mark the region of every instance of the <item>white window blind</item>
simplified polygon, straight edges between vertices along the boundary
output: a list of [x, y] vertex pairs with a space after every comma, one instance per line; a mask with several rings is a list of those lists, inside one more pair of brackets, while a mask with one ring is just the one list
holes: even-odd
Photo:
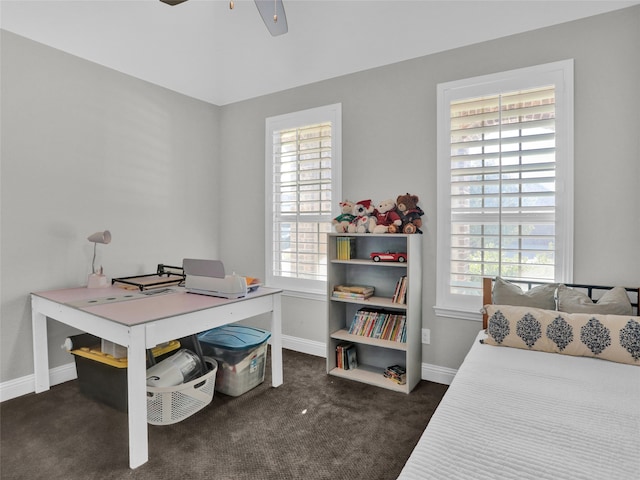
[[507, 93], [458, 101], [451, 104], [451, 267], [451, 287], [453, 293], [476, 294], [483, 276], [496, 276], [553, 281], [555, 270], [555, 86], [546, 86], [542, 88]]
[[270, 284], [293, 290], [324, 292], [327, 272], [327, 233], [331, 230], [336, 189], [341, 185], [336, 177], [340, 162], [337, 145], [339, 123], [334, 116], [335, 108], [326, 111], [321, 108], [289, 115], [284, 118], [268, 120], [268, 138], [271, 154], [270, 182], [269, 190], [271, 195], [268, 230], [272, 240], [269, 244], [267, 274]]
[[446, 170], [446, 184], [438, 186], [447, 193], [438, 197], [446, 203], [446, 253], [440, 250], [447, 257], [439, 266], [440, 305], [449, 299], [450, 307], [456, 304], [462, 307], [476, 303], [480, 306], [482, 277], [486, 276], [525, 280], [550, 281], [567, 281], [567, 240], [572, 240], [571, 230], [567, 228], [567, 174], [573, 161], [567, 155], [566, 102], [557, 100], [564, 97], [565, 84], [557, 79], [551, 82], [545, 74], [536, 82], [528, 75], [524, 88], [519, 88], [511, 73], [510, 81], [503, 85], [482, 85], [481, 89], [473, 88], [466, 93], [488, 92], [481, 95], [466, 96], [462, 90], [451, 96], [442, 107], [447, 110], [443, 151], [440, 166]]

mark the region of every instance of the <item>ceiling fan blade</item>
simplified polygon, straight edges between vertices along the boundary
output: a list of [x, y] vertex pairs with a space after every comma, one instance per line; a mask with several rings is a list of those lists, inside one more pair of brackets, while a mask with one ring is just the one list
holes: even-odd
[[167, 4], [171, 6], [174, 6], [184, 2], [188, 0], [159, 0], [162, 2]]
[[282, 0], [254, 0], [257, 8], [267, 28], [272, 36], [277, 36], [288, 32], [288, 28], [286, 16]]

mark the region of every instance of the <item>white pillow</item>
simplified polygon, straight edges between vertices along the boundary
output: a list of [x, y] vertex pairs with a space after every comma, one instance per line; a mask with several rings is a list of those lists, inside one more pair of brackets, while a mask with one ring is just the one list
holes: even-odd
[[554, 310], [556, 309], [555, 292], [558, 284], [545, 284], [536, 286], [525, 292], [521, 287], [513, 283], [507, 281], [499, 277], [496, 277], [492, 292], [492, 302], [495, 304], [505, 305], [526, 306]]
[[560, 284], [557, 289], [557, 310], [570, 313], [588, 313], [601, 314], [624, 315], [632, 315], [633, 309], [626, 291], [623, 287], [615, 287], [605, 292], [599, 300], [595, 303], [584, 293], [578, 290]]

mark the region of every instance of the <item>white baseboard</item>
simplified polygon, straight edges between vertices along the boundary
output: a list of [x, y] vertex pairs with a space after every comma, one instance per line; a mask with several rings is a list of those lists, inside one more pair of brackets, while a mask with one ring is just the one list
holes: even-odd
[[458, 370], [431, 364], [422, 363], [421, 374], [421, 378], [424, 380], [447, 385], [451, 384]]
[[[35, 391], [35, 376], [32, 374], [20, 378], [0, 383], [0, 402], [31, 393]], [[326, 358], [326, 344], [324, 343], [286, 335], [282, 335], [282, 346], [287, 349], [307, 354]], [[422, 363], [421, 368], [421, 379], [443, 384], [450, 385], [454, 378], [457, 370], [430, 364]], [[66, 382], [77, 378], [77, 374], [74, 361], [73, 362], [51, 369], [49, 373], [51, 386]]]
[[[5, 382], [0, 383], [0, 402], [31, 393], [35, 391], [35, 375], [31, 374], [26, 376]], [[74, 361], [67, 364], [49, 370], [50, 385], [52, 386], [78, 378]]]
[[282, 346], [287, 349], [303, 353], [326, 358], [326, 345], [325, 343], [284, 335], [282, 336]]

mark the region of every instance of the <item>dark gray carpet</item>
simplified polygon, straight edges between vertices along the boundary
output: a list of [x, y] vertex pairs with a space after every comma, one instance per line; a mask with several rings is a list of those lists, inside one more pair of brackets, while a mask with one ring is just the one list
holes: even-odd
[[77, 380], [53, 387], [50, 391], [38, 395], [32, 394], [4, 402], [0, 406], [1, 432], [0, 477], [7, 480], [141, 479], [148, 480], [181, 479], [364, 479], [396, 479], [447, 387], [443, 385], [422, 381], [409, 396], [325, 375], [325, 359], [284, 350], [284, 385], [271, 389], [270, 365], [268, 361], [264, 383], [239, 397], [226, 396], [216, 392], [212, 403], [196, 414], [177, 424], [166, 426], [149, 426], [149, 462], [134, 470], [128, 469], [128, 439], [126, 414], [80, 395]]

